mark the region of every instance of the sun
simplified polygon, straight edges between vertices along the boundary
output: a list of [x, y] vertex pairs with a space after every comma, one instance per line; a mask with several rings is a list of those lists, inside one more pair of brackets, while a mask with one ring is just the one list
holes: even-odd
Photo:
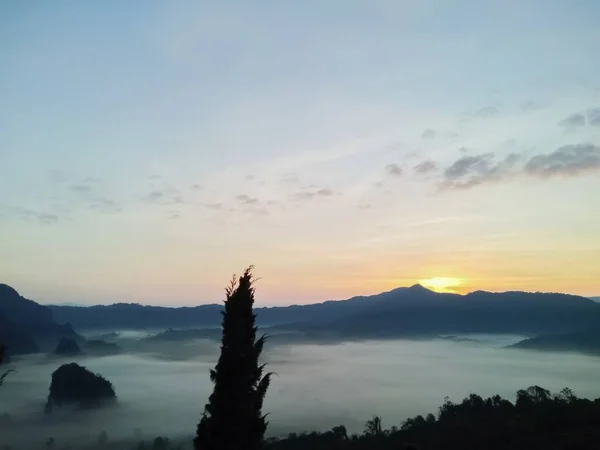
[[455, 288], [456, 288], [463, 284], [463, 280], [458, 278], [450, 277], [434, 277], [431, 278], [419, 280], [419, 283], [423, 286], [434, 291], [439, 292], [448, 292], [453, 293], [457, 292]]

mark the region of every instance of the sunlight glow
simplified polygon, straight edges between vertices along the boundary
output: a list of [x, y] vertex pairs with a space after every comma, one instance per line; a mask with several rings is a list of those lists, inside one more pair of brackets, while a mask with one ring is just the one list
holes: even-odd
[[454, 289], [463, 284], [463, 280], [458, 278], [448, 277], [435, 277], [433, 278], [419, 280], [419, 283], [423, 286], [429, 289], [433, 290], [437, 292], [458, 292]]

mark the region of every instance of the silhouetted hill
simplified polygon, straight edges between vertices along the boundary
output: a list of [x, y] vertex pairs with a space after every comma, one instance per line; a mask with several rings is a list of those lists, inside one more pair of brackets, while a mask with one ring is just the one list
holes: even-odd
[[116, 395], [111, 383], [100, 375], [92, 373], [87, 369], [75, 363], [61, 365], [52, 375], [50, 390], [46, 406], [46, 412], [49, 413], [56, 407], [68, 406], [79, 408], [93, 408], [116, 402]]
[[[418, 284], [375, 295], [355, 297], [347, 300], [331, 301], [316, 304], [281, 307], [256, 308], [257, 322], [262, 326], [284, 326], [309, 333], [314, 337], [335, 334], [350, 338], [373, 337], [393, 337], [405, 335], [419, 335], [471, 333], [520, 333], [529, 335], [571, 332], [589, 328], [600, 321], [600, 305], [587, 298], [567, 294], [512, 292], [496, 293], [478, 291], [465, 295], [432, 292]], [[193, 327], [218, 327], [221, 321], [221, 306], [213, 304], [194, 307], [176, 308], [145, 306], [134, 304], [116, 304], [108, 306], [78, 307], [52, 306], [55, 317], [64, 322], [69, 322], [82, 329], [95, 329]]]
[[75, 340], [66, 338], [62, 338], [58, 344], [55, 350], [54, 354], [61, 356], [74, 356], [79, 355], [82, 353], [81, 349]]
[[331, 323], [331, 329], [335, 329], [347, 335], [379, 337], [394, 336], [399, 334], [462, 333], [511, 333], [534, 334], [569, 332], [589, 328], [600, 321], [600, 305], [586, 298], [565, 294], [512, 292], [496, 293], [477, 291], [464, 295], [435, 293], [418, 286], [406, 289], [399, 289], [375, 296], [373, 305], [357, 314], [349, 315], [338, 319]]
[[513, 348], [548, 351], [562, 351], [577, 352], [594, 355], [600, 355], [600, 328], [596, 328], [589, 330], [563, 334], [549, 335], [545, 335], [523, 340], [511, 346]]
[[39, 350], [38, 346], [31, 334], [23, 330], [20, 326], [9, 321], [4, 315], [0, 313], [0, 342], [7, 346], [7, 355], [22, 354], [34, 353]]
[[9, 354], [24, 353], [31, 353], [43, 349], [53, 350], [61, 338], [81, 339], [69, 324], [60, 325], [53, 320], [51, 309], [24, 298], [14, 289], [6, 284], [0, 284], [0, 341], [7, 345]]

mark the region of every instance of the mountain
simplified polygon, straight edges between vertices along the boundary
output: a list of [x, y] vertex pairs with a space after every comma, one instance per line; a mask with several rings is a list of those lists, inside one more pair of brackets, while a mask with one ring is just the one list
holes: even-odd
[[600, 297], [590, 297], [590, 299], [596, 302], [599, 302], [600, 304]]
[[[347, 300], [331, 301], [316, 304], [281, 307], [256, 308], [257, 321], [260, 326], [276, 326], [304, 331], [314, 336], [325, 336], [333, 333], [350, 338], [378, 338], [408, 335], [429, 335], [441, 333], [518, 333], [529, 335], [572, 332], [588, 328], [600, 320], [600, 305], [587, 298], [567, 294], [512, 292], [496, 293], [477, 291], [464, 295], [433, 292], [419, 285], [413, 285], [375, 295], [354, 297]], [[134, 304], [117, 304], [108, 306], [78, 307], [50, 306], [56, 320], [73, 323], [78, 329], [105, 329], [189, 327], [218, 327], [221, 321], [221, 305], [203, 305], [195, 307], [175, 308], [145, 306]]]
[[412, 335], [438, 333], [510, 333], [530, 335], [567, 332], [584, 329], [592, 326], [600, 321], [600, 305], [586, 298], [566, 294], [514, 292], [494, 293], [483, 291], [476, 291], [465, 295], [436, 293], [417, 285], [410, 288], [399, 289], [375, 296], [375, 304], [359, 313], [339, 318], [330, 324], [331, 328], [350, 336], [377, 337], [396, 336], [400, 334]]
[[24, 298], [13, 288], [5, 284], [0, 284], [0, 341], [7, 346], [9, 354], [26, 353], [32, 353], [44, 349], [54, 349], [61, 338], [81, 339], [69, 324], [61, 325], [53, 320], [52, 310], [33, 301]]
[[523, 340], [509, 347], [514, 348], [531, 350], [577, 352], [592, 355], [600, 356], [600, 328], [593, 328], [587, 330], [569, 333], [561, 334], [544, 335]]

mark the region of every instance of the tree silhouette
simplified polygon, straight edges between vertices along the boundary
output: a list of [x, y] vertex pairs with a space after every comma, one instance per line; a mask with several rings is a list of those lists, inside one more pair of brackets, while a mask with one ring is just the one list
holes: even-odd
[[365, 425], [365, 434], [373, 436], [378, 436], [382, 434], [383, 433], [382, 426], [381, 418], [378, 416], [373, 416], [372, 420], [367, 421]]
[[253, 314], [254, 293], [252, 267], [247, 268], [239, 279], [234, 276], [230, 284], [226, 289], [226, 298], [223, 312], [221, 353], [217, 365], [210, 373], [214, 388], [197, 428], [197, 435], [194, 441], [195, 450], [255, 450], [262, 447], [264, 434], [267, 426], [266, 417], [261, 411], [265, 395], [270, 383], [271, 373], [263, 375], [265, 364], [259, 365], [259, 358], [266, 340], [266, 335], [256, 339], [255, 313]]

